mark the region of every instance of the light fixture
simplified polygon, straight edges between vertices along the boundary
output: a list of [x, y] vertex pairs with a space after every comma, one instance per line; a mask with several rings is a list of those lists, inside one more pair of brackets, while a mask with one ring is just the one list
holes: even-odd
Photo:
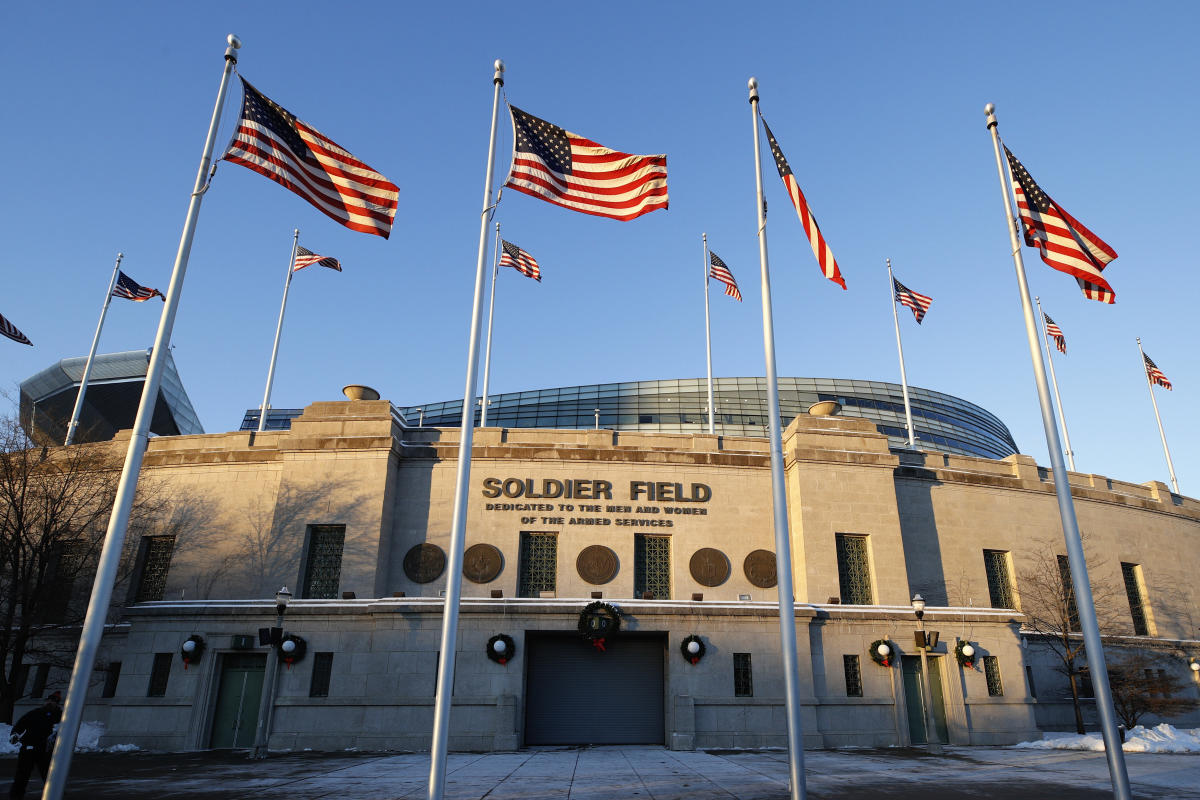
[[505, 634], [497, 634], [489, 639], [486, 646], [486, 654], [489, 659], [498, 663], [504, 665], [515, 656], [516, 649], [514, 640], [509, 636]]
[[304, 639], [297, 635], [288, 633], [284, 636], [280, 644], [280, 659], [290, 668], [292, 664], [303, 659], [305, 655], [307, 647]]
[[180, 654], [183, 661], [185, 672], [189, 665], [197, 663], [201, 660], [202, 655], [205, 648], [205, 643], [203, 637], [197, 634], [193, 634], [181, 644]]
[[285, 585], [276, 593], [275, 597], [277, 614], [281, 616], [283, 615], [289, 603], [292, 598], [292, 594]]
[[697, 635], [693, 634], [686, 637], [681, 641], [680, 650], [682, 655], [687, 661], [693, 665], [697, 664], [704, 656], [706, 652], [706, 647], [701, 638]]
[[924, 600], [919, 593], [913, 596], [911, 603], [912, 608], [917, 618], [922, 620], [926, 604]]
[[878, 645], [876, 651], [881, 657], [886, 658], [891, 652], [891, 648], [886, 643]]
[[965, 644], [962, 648], [963, 655], [969, 658], [973, 656], [975, 652], [973, 646], [969, 644]]
[[1200, 661], [1192, 660], [1189, 665], [1190, 669], [1194, 672], [1200, 672]]

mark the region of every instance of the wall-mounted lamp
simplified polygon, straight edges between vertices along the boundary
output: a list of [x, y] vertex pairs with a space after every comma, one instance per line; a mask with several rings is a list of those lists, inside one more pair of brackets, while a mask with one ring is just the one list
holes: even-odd
[[505, 634], [497, 634], [489, 639], [486, 646], [486, 653], [488, 658], [504, 666], [509, 660], [515, 656], [516, 648], [514, 640], [509, 636]]
[[184, 641], [180, 649], [181, 657], [184, 663], [185, 672], [189, 665], [199, 663], [205, 647], [205, 642], [202, 636], [194, 634]]
[[686, 637], [682, 640], [680, 648], [681, 653], [686, 660], [693, 665], [697, 664], [704, 656], [706, 652], [706, 646], [700, 637], [694, 634]]

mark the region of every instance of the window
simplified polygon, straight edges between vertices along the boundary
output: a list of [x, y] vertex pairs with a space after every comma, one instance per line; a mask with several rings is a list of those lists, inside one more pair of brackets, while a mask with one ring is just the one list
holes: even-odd
[[1077, 688], [1079, 697], [1084, 698], [1094, 698], [1094, 689], [1088, 667], [1080, 667], [1077, 671]]
[[1037, 691], [1033, 673], [1032, 666], [1026, 664], [1025, 671], [1030, 696], [1037, 700]]
[[1134, 634], [1138, 636], [1146, 636], [1150, 635], [1142, 590], [1141, 569], [1140, 565], [1121, 562], [1121, 568], [1133, 624]]
[[312, 599], [337, 599], [345, 536], [345, 525], [310, 525], [308, 549], [301, 597]]
[[175, 536], [142, 537], [141, 565], [139, 571], [134, 602], [158, 601], [163, 599], [171, 559], [175, 543]]
[[81, 541], [70, 541], [62, 543], [56, 547], [50, 567], [52, 577], [51, 582], [54, 587], [54, 594], [43, 601], [41, 611], [44, 619], [51, 622], [63, 623], [68, 621], [72, 601], [77, 577], [81, 574], [89, 548], [88, 543]]
[[872, 596], [867, 549], [867, 536], [837, 533], [836, 544], [841, 601], [843, 604], [868, 605], [872, 604]]
[[33, 684], [30, 694], [30, 698], [42, 698], [45, 693], [45, 688], [48, 678], [49, 668], [49, 664], [37, 664]]
[[173, 653], [155, 653], [147, 693], [147, 697], [165, 697], [173, 657]]
[[989, 696], [1003, 696], [1003, 688], [998, 663], [998, 658], [995, 656], [983, 656], [983, 663], [988, 692]]
[[557, 556], [557, 534], [548, 532], [521, 532], [520, 537], [518, 588], [518, 597], [539, 597], [542, 592], [556, 592]]
[[314, 655], [309, 697], [325, 697], [329, 695], [333, 658], [333, 652], [318, 652]]
[[115, 696], [121, 669], [121, 662], [109, 662], [105, 672], [105, 680], [101, 696], [103, 698], [111, 698]]
[[753, 685], [752, 676], [751, 653], [733, 653], [734, 679], [734, 695], [740, 697], [753, 697]]
[[650, 592], [654, 600], [671, 599], [670, 574], [670, 537], [657, 535], [635, 534], [634, 567], [634, 595], [638, 598], [644, 597], [646, 592]]
[[1081, 631], [1069, 564], [1068, 556], [1059, 555], [1057, 557], [1063, 594], [1063, 600], [1065, 604], [1070, 631]]
[[1014, 601], [1010, 573], [1010, 559], [1008, 551], [988, 550], [983, 550], [991, 607], [996, 608], [1016, 608]]
[[17, 698], [23, 697], [28, 679], [30, 667], [26, 664], [22, 664], [17, 675], [14, 687], [14, 696]]
[[847, 697], [863, 697], [863, 691], [860, 668], [859, 656], [855, 654], [851, 655], [848, 654], [843, 656], [846, 690]]

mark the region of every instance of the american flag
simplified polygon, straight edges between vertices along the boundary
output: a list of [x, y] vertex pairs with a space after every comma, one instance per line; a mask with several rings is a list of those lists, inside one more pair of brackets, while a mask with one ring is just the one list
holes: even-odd
[[1005, 147], [1011, 173], [1026, 245], [1038, 248], [1043, 261], [1052, 268], [1075, 276], [1086, 298], [1112, 304], [1115, 299], [1115, 292], [1101, 274], [1106, 265], [1117, 258], [1117, 252], [1057, 204], [1041, 189], [1018, 159]]
[[1146, 371], [1150, 382], [1161, 386], [1168, 390], [1172, 390], [1172, 384], [1149, 356], [1147, 356], [1143, 353]]
[[157, 296], [165, 302], [165, 297], [159, 290], [142, 286], [131, 279], [120, 270], [117, 281], [111, 296], [142, 302]]
[[541, 277], [539, 265], [534, 258], [524, 250], [509, 242], [501, 239], [502, 251], [498, 266], [505, 267], [512, 267], [524, 275], [540, 282]]
[[791, 169], [769, 127], [763, 118], [763, 123], [779, 174], [785, 185], [802, 223], [820, 267], [825, 277], [846, 289], [846, 285], [833, 255], [823, 236]]
[[725, 294], [734, 298], [740, 302], [743, 299], [735, 279], [728, 267], [718, 255], [711, 251], [709, 253], [711, 266], [709, 276], [713, 279], [720, 281], [726, 285]]
[[0, 315], [0, 334], [20, 343], [32, 346], [32, 342], [18, 329], [2, 315]]
[[514, 107], [510, 106], [514, 135], [514, 150], [512, 164], [505, 185], [518, 191], [579, 212], [626, 221], [668, 205], [666, 155], [633, 155], [609, 149]]
[[921, 324], [925, 315], [931, 306], [932, 298], [916, 292], [910, 289], [893, 277], [895, 299], [912, 310], [917, 323]]
[[243, 103], [237, 131], [224, 156], [224, 160], [243, 165], [276, 182], [300, 196], [324, 213], [352, 230], [389, 237], [397, 206], [398, 188], [369, 166], [268, 98], [243, 79]]
[[1043, 312], [1046, 328], [1047, 335], [1053, 339], [1059, 352], [1066, 354], [1067, 350], [1065, 341], [1065, 337], [1061, 329], [1048, 315]]
[[293, 272], [314, 264], [332, 269], [338, 271], [342, 271], [340, 264], [336, 258], [316, 254], [302, 246], [297, 246], [295, 260], [293, 266]]

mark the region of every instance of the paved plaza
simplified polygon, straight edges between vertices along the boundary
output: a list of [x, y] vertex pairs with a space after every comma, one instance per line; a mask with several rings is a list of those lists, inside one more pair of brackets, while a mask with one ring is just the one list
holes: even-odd
[[[448, 762], [446, 800], [704, 800], [786, 800], [788, 763], [784, 751], [676, 752], [657, 747], [534, 748], [518, 752], [450, 755]], [[337, 753], [278, 753], [263, 761], [250, 761], [243, 754], [200, 752], [196, 753], [79, 754], [75, 757], [67, 797], [73, 800], [315, 800], [319, 798], [351, 798], [355, 800], [393, 800], [426, 798], [429, 754]], [[805, 752], [808, 796], [812, 798], [919, 800], [1014, 798], [1077, 800], [1112, 797], [1104, 754], [1091, 752], [955, 747], [938, 757], [910, 748]], [[1125, 755], [1136, 798], [1200, 798], [1200, 755], [1129, 754]], [[35, 777], [28, 797], [37, 797], [40, 786]], [[12, 774], [13, 759], [1, 762]]]

